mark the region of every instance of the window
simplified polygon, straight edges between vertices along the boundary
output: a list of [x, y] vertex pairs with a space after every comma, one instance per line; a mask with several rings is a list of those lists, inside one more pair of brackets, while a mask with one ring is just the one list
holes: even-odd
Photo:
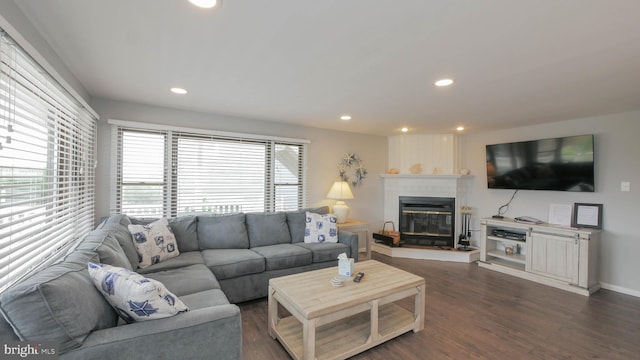
[[95, 159], [96, 117], [82, 105], [33, 60], [5, 33], [0, 30], [0, 291], [37, 266], [49, 259], [67, 245], [94, 228], [95, 187], [94, 183]]
[[305, 206], [304, 175], [305, 141], [286, 139], [272, 139], [258, 136], [211, 132], [202, 130], [170, 128], [157, 130], [143, 129], [146, 125], [112, 120], [116, 162], [115, 171], [116, 178], [112, 212], [151, 217], [172, 216], [196, 212], [223, 213], [294, 210]]
[[118, 159], [119, 163], [117, 176], [118, 182], [118, 206], [122, 213], [136, 215], [163, 214], [167, 192], [167, 180], [165, 172], [167, 133], [157, 132], [125, 131], [121, 130], [118, 135], [119, 145], [126, 156]]

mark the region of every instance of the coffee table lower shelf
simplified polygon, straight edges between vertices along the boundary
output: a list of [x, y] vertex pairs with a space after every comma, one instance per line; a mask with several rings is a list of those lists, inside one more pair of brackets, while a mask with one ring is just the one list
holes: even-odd
[[[321, 326], [316, 329], [316, 335], [315, 344], [317, 359], [345, 359], [414, 329], [415, 325], [415, 320], [413, 312], [409, 311], [394, 303], [381, 306], [378, 310], [378, 334], [371, 335], [371, 311], [366, 311]], [[303, 359], [303, 326], [294, 316], [289, 316], [279, 320], [275, 328], [276, 336], [291, 355], [296, 359]]]

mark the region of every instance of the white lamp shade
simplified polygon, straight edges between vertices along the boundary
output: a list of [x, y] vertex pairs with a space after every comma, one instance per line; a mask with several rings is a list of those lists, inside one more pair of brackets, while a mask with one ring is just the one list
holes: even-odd
[[336, 181], [332, 186], [328, 194], [327, 193], [327, 198], [334, 199], [338, 200], [333, 207], [333, 212], [336, 216], [337, 223], [345, 223], [348, 217], [349, 207], [342, 200], [354, 198], [353, 194], [348, 183], [344, 181]]
[[332, 186], [330, 190], [327, 195], [327, 198], [338, 200], [353, 199], [354, 197], [352, 192], [348, 183], [344, 181], [336, 181]]

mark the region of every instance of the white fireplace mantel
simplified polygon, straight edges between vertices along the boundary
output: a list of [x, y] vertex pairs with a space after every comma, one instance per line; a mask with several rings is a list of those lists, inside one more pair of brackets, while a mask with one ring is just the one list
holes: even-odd
[[[455, 198], [455, 202], [456, 214], [462, 205], [466, 205], [467, 195], [472, 177], [467, 175], [443, 174], [435, 174], [431, 175], [421, 174], [382, 174], [381, 179], [383, 183], [384, 199], [384, 217], [385, 221], [393, 221], [398, 225], [399, 217], [399, 196], [446, 197]], [[459, 224], [456, 224], [456, 233], [459, 233]]]

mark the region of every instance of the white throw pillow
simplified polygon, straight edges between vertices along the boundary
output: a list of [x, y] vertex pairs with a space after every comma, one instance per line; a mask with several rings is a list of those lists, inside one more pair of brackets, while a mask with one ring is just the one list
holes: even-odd
[[304, 242], [307, 243], [320, 243], [327, 242], [338, 243], [338, 235], [337, 220], [335, 214], [327, 214], [323, 215], [310, 212], [306, 212], [306, 218]]
[[133, 241], [136, 247], [139, 259], [139, 267], [144, 268], [170, 258], [178, 256], [179, 252], [176, 239], [170, 227], [166, 218], [163, 218], [147, 225], [137, 225], [129, 224], [128, 228], [132, 235]]
[[168, 291], [163, 284], [158, 281], [146, 278], [139, 274], [124, 268], [116, 267], [106, 264], [96, 264], [88, 262], [88, 270], [94, 284], [120, 316], [129, 323], [139, 321], [163, 318], [173, 316], [181, 312], [188, 311], [188, 307], [175, 295]]

